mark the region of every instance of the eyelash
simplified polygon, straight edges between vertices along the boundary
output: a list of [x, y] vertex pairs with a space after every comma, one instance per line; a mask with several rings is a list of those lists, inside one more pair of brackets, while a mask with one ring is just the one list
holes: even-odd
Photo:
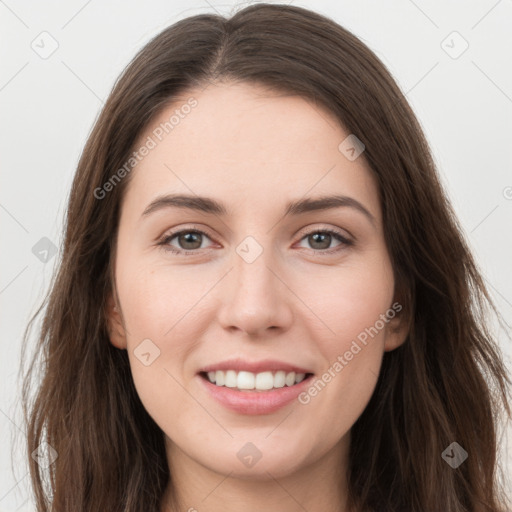
[[[312, 235], [318, 233], [331, 235], [341, 243], [340, 245], [333, 248], [324, 250], [316, 249], [309, 249], [320, 255], [329, 255], [340, 251], [347, 247], [353, 246], [354, 242], [348, 239], [340, 233], [331, 229], [317, 229], [303, 234], [300, 240]], [[213, 239], [207, 233], [199, 229], [185, 229], [171, 233], [165, 236], [157, 245], [161, 246], [163, 250], [182, 256], [198, 254], [199, 249], [191, 250], [177, 249], [169, 245], [169, 242], [177, 236], [184, 233], [191, 233], [203, 235], [208, 238]]]

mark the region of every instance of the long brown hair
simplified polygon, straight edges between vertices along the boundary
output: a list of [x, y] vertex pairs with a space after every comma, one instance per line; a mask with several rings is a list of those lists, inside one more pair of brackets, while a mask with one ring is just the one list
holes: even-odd
[[[510, 417], [510, 380], [487, 317], [490, 311], [499, 317], [454, 213], [442, 189], [431, 153], [418, 121], [396, 83], [377, 56], [356, 37], [330, 19], [300, 7], [256, 3], [227, 18], [209, 14], [193, 16], [177, 22], [152, 39], [136, 56], [116, 83], [88, 139], [80, 159], [69, 198], [64, 239], [58, 270], [43, 304], [30, 321], [25, 332], [23, 356], [32, 323], [46, 305], [34, 357], [24, 377], [23, 406], [27, 425], [28, 461], [38, 512], [159, 511], [164, 491], [172, 479], [166, 460], [163, 432], [144, 409], [135, 389], [126, 352], [111, 345], [106, 320], [106, 298], [113, 290], [113, 259], [121, 202], [130, 173], [100, 199], [95, 194], [129, 158], [138, 137], [164, 107], [192, 87], [218, 81], [255, 83], [309, 99], [330, 111], [348, 132], [356, 135], [366, 146], [363, 154], [378, 183], [387, 246], [393, 265], [397, 293], [411, 331], [402, 347], [385, 354], [376, 389], [366, 409], [353, 426], [349, 466], [349, 500], [355, 510], [397, 512], [497, 512], [504, 509], [497, 463], [499, 417]], [[453, 441], [462, 446], [470, 456], [455, 470], [442, 458], [442, 453]], [[45, 440], [59, 455], [46, 469], [29, 455]], [[35, 368], [43, 369], [42, 382], [35, 382]]]

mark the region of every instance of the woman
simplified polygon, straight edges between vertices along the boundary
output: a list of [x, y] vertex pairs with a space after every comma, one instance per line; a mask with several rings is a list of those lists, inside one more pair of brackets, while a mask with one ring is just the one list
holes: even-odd
[[[486, 305], [494, 307], [440, 183], [427, 143], [409, 104], [382, 63], [361, 41], [331, 20], [299, 7], [259, 4], [245, 8], [229, 19], [213, 15], [191, 16], [166, 29], [142, 49], [118, 80], [85, 146], [72, 187], [61, 264], [50, 294], [39, 340], [45, 373], [34, 404], [29, 401], [30, 372], [24, 390], [29, 454], [47, 441], [48, 464], [28, 460], [39, 510], [65, 511], [294, 510], [445, 512], [504, 511], [497, 472], [497, 424], [502, 411], [509, 413], [510, 378], [484, 316]], [[42, 484], [48, 474], [50, 490]]]

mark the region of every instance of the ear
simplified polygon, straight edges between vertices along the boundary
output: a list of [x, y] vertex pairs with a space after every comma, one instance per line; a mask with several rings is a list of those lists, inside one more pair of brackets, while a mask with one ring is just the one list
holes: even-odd
[[127, 349], [126, 335], [126, 331], [124, 327], [123, 321], [119, 305], [111, 293], [107, 300], [107, 309], [106, 314], [107, 322], [107, 326], [111, 343], [116, 347], [120, 349]]
[[[409, 332], [409, 324], [402, 306], [399, 302], [394, 302], [393, 307], [388, 310], [388, 317], [389, 319], [386, 326], [386, 334], [384, 348], [385, 351], [391, 351], [402, 345], [407, 339]], [[390, 316], [394, 313], [393, 317]]]

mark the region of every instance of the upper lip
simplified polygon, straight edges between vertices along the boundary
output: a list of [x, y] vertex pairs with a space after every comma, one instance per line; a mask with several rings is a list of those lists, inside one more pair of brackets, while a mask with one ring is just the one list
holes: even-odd
[[288, 373], [292, 372], [299, 373], [312, 373], [311, 371], [300, 366], [276, 360], [247, 361], [240, 358], [231, 359], [208, 365], [200, 369], [199, 373], [203, 372], [207, 373], [211, 371], [222, 370], [222, 371], [233, 370], [238, 372], [241, 371], [247, 371], [253, 373], [258, 373], [266, 371], [275, 371], [282, 370]]

